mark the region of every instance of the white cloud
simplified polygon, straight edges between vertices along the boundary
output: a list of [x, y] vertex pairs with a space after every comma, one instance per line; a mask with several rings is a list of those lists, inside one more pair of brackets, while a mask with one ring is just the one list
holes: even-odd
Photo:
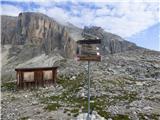
[[47, 13], [46, 9], [41, 7], [42, 8], [37, 8], [32, 11], [34, 12], [39, 12], [45, 14]]
[[111, 11], [106, 7], [105, 6], [100, 9], [97, 9], [96, 11], [96, 15], [99, 16], [104, 16], [108, 14], [110, 14]]
[[[160, 22], [159, 19], [158, 3], [153, 3], [155, 2], [149, 3], [143, 2], [120, 2], [118, 3], [110, 3], [110, 5], [114, 8], [112, 9], [106, 9], [108, 8], [103, 6], [103, 7], [97, 10], [94, 19], [94, 21], [90, 21], [95, 25], [103, 27], [105, 30], [119, 35], [123, 37], [128, 37], [151, 26], [152, 25], [158, 23], [156, 22]], [[99, 6], [100, 8], [100, 5]]]
[[[158, 22], [160, 22], [158, 18], [159, 16], [159, 11], [155, 10], [151, 10], [151, 8], [149, 11], [148, 6], [149, 8], [152, 4], [152, 7], [157, 8], [158, 6], [158, 4], [156, 3], [148, 3], [150, 4], [144, 3], [134, 3], [130, 2], [132, 3], [123, 4], [119, 5], [119, 9], [118, 7], [117, 12], [120, 11], [124, 14], [123, 18], [125, 18], [121, 22], [119, 27], [127, 26], [130, 28], [126, 29], [126, 36], [125, 34], [125, 30], [124, 32], [124, 36], [127, 37], [135, 33], [147, 28], [148, 27]], [[118, 26], [117, 28], [119, 29]]]
[[[11, 0], [10, 1], [17, 2], [69, 2], [67, 1], [72, 2], [99, 2], [97, 3], [102, 2], [106, 2], [104, 3], [109, 2], [119, 2], [119, 0]], [[159, 2], [159, 0], [121, 0], [121, 2], [128, 2], [132, 1], [137, 2], [145, 2], [143, 1], [148, 2]], [[4, 1], [8, 1], [10, 0], [3, 0]]]
[[69, 13], [64, 10], [64, 9], [57, 7], [52, 7], [54, 8], [50, 8], [46, 10], [46, 14], [51, 17], [55, 19], [61, 23], [64, 23], [68, 21], [69, 19]]
[[[155, 2], [149, 3], [143, 2], [121, 2], [117, 3], [109, 3], [113, 8], [114, 9], [109, 9], [105, 6], [103, 6], [95, 12], [91, 9], [81, 13], [83, 13], [79, 20], [80, 22], [81, 20], [83, 21], [85, 25], [89, 25], [89, 23], [93, 25], [101, 26], [103, 28], [107, 31], [117, 34], [123, 37], [128, 37], [149, 27], [152, 25], [158, 23], [156, 22], [160, 22], [159, 19], [158, 3], [153, 3]], [[87, 14], [87, 19], [86, 17]]]
[[[71, 10], [67, 10], [63, 7], [59, 7], [55, 4], [59, 2], [55, 0], [49, 1], [51, 0], [40, 0], [39, 2], [35, 1], [37, 3], [36, 4], [40, 5], [40, 8], [36, 8], [32, 10], [31, 11], [44, 13], [62, 23], [66, 22], [70, 22], [82, 28], [85, 25], [89, 26], [91, 25], [95, 25], [100, 26], [105, 29], [105, 30], [119, 35], [123, 37], [128, 37], [150, 26], [159, 22], [159, 2], [141, 2], [137, 1], [137, 2], [129, 0], [124, 0], [121, 2], [114, 2], [117, 0], [110, 0], [106, 2], [103, 1], [99, 2], [95, 1], [93, 4], [99, 8], [89, 8], [91, 7], [81, 5], [78, 1], [72, 0], [70, 1], [74, 1], [72, 5], [68, 4], [71, 8]], [[4, 15], [5, 14], [17, 16], [19, 12], [23, 11], [21, 9], [11, 5], [2, 5]], [[92, 5], [89, 3], [83, 2], [87, 5]], [[34, 0], [31, 1], [34, 2]], [[25, 1], [27, 0], [22, 0]]]
[[16, 16], [21, 12], [23, 11], [21, 9], [16, 7], [12, 5], [2, 5], [1, 8], [1, 15], [5, 15]]

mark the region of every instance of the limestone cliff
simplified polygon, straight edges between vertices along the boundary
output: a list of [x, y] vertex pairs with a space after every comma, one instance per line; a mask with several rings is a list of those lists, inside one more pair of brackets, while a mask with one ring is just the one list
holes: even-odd
[[[95, 26], [90, 28], [86, 27], [83, 30], [75, 26], [70, 23], [68, 23], [64, 25], [45, 15], [40, 13], [26, 12], [22, 13], [20, 13], [18, 17], [10, 17], [2, 16], [2, 45], [8, 44], [12, 44], [13, 46], [10, 51], [10, 56], [14, 56], [15, 54], [19, 56], [19, 58], [30, 59], [35, 56], [43, 53], [48, 54], [52, 54], [53, 52], [57, 52], [61, 54], [63, 56], [69, 58], [73, 58], [75, 54], [76, 41], [80, 39], [83, 39], [84, 35], [84, 33], [91, 34], [97, 36], [102, 39], [102, 53], [104, 54], [122, 52], [128, 50], [136, 49], [137, 47], [136, 45], [127, 41], [126, 41], [119, 36], [106, 32], [101, 28], [99, 27], [95, 27]], [[19, 49], [18, 45], [25, 45], [20, 49]]]
[[100, 27], [92, 26], [94, 27], [84, 27], [84, 29], [82, 33], [82, 34], [85, 38], [86, 35], [91, 35], [99, 37], [101, 40], [102, 38], [102, 52], [104, 55], [108, 54], [119, 53], [117, 52], [122, 52], [130, 50], [134, 50], [138, 48], [139, 48], [141, 47], [137, 47], [136, 44], [129, 42], [125, 40], [119, 36], [111, 33], [106, 32]]
[[[73, 52], [75, 41], [70, 37], [68, 32], [67, 31], [65, 26], [61, 25], [60, 24], [49, 17], [45, 15], [40, 13], [35, 13], [28, 12], [24, 13], [20, 13], [14, 25], [16, 25], [11, 29], [14, 29], [10, 32], [14, 35], [14, 39], [12, 36], [13, 39], [10, 38], [9, 30], [12, 24], [6, 24], [3, 19], [5, 18], [2, 15], [2, 22], [8, 27], [4, 27], [4, 31], [2, 35], [2, 44], [12, 44], [14, 47], [15, 49], [16, 45], [31, 45], [37, 48], [39, 52], [38, 53], [44, 52], [47, 54], [49, 54], [53, 52], [53, 51], [57, 51], [62, 55], [65, 57], [73, 57]], [[12, 17], [8, 18], [6, 19], [13, 19]]]
[[1, 15], [1, 42], [2, 46], [4, 44], [12, 44], [12, 42], [15, 38], [16, 32], [15, 32], [17, 20], [17, 17], [12, 17], [3, 15], [2, 17]]

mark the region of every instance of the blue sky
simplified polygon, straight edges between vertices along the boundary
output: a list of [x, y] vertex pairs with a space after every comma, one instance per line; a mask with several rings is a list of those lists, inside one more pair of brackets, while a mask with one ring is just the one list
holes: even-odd
[[[1, 3], [1, 14], [16, 16], [21, 12], [29, 11], [36, 12], [40, 12], [46, 14], [51, 17], [64, 24], [67, 22], [70, 22], [75, 25], [82, 28], [85, 26], [90, 26], [94, 25], [97, 26], [101, 26], [106, 31], [114, 33], [124, 38], [127, 38], [156, 24], [160, 22], [159, 12], [160, 6], [159, 8], [160, 2], [157, 0], [122, 0], [119, 2], [120, 0], [88, 0], [88, 2], [83, 2], [87, 0], [2, 0]], [[159, 43], [156, 43], [160, 45], [160, 40]], [[142, 41], [142, 45], [143, 43], [145, 41]], [[156, 41], [151, 41], [154, 42]]]

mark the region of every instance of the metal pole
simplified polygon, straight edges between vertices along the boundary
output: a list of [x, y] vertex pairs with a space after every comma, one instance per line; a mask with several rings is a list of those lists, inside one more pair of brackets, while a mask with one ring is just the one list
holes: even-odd
[[87, 120], [90, 120], [90, 61], [88, 61], [88, 111]]

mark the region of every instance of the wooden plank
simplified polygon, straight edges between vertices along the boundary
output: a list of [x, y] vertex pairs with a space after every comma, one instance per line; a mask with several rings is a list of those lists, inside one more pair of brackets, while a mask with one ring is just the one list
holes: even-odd
[[101, 61], [101, 56], [93, 55], [88, 55], [90, 56], [86, 55], [82, 55], [84, 56], [77, 56], [77, 60], [80, 61]]
[[18, 72], [16, 72], [16, 81], [17, 79], [16, 84], [17, 88], [19, 88], [19, 80], [18, 75], [19, 77]]
[[36, 78], [37, 74], [36, 76], [36, 71], [34, 71], [34, 75], [35, 87], [38, 88], [38, 82]]
[[37, 73], [37, 74], [36, 78], [39, 84], [39, 86], [45, 87], [44, 86], [44, 81], [42, 77], [44, 77], [42, 75], [42, 73], [43, 75], [42, 70], [38, 70]]
[[54, 85], [55, 82], [55, 70], [53, 68], [52, 73], [52, 79]]
[[88, 39], [84, 40], [79, 40], [78, 39], [77, 44], [101, 44], [101, 39]]
[[22, 71], [21, 74], [21, 87], [24, 88], [24, 84], [23, 77], [24, 73]]
[[54, 78], [54, 84], [56, 84], [57, 76], [57, 69], [55, 69]]
[[39, 78], [42, 82], [42, 87], [46, 87], [45, 86], [44, 80], [42, 75], [43, 73], [43, 71], [39, 71], [39, 77], [41, 78]]
[[19, 76], [20, 74], [20, 88], [24, 88], [21, 86], [23, 85], [22, 76], [22, 72], [20, 72]]

